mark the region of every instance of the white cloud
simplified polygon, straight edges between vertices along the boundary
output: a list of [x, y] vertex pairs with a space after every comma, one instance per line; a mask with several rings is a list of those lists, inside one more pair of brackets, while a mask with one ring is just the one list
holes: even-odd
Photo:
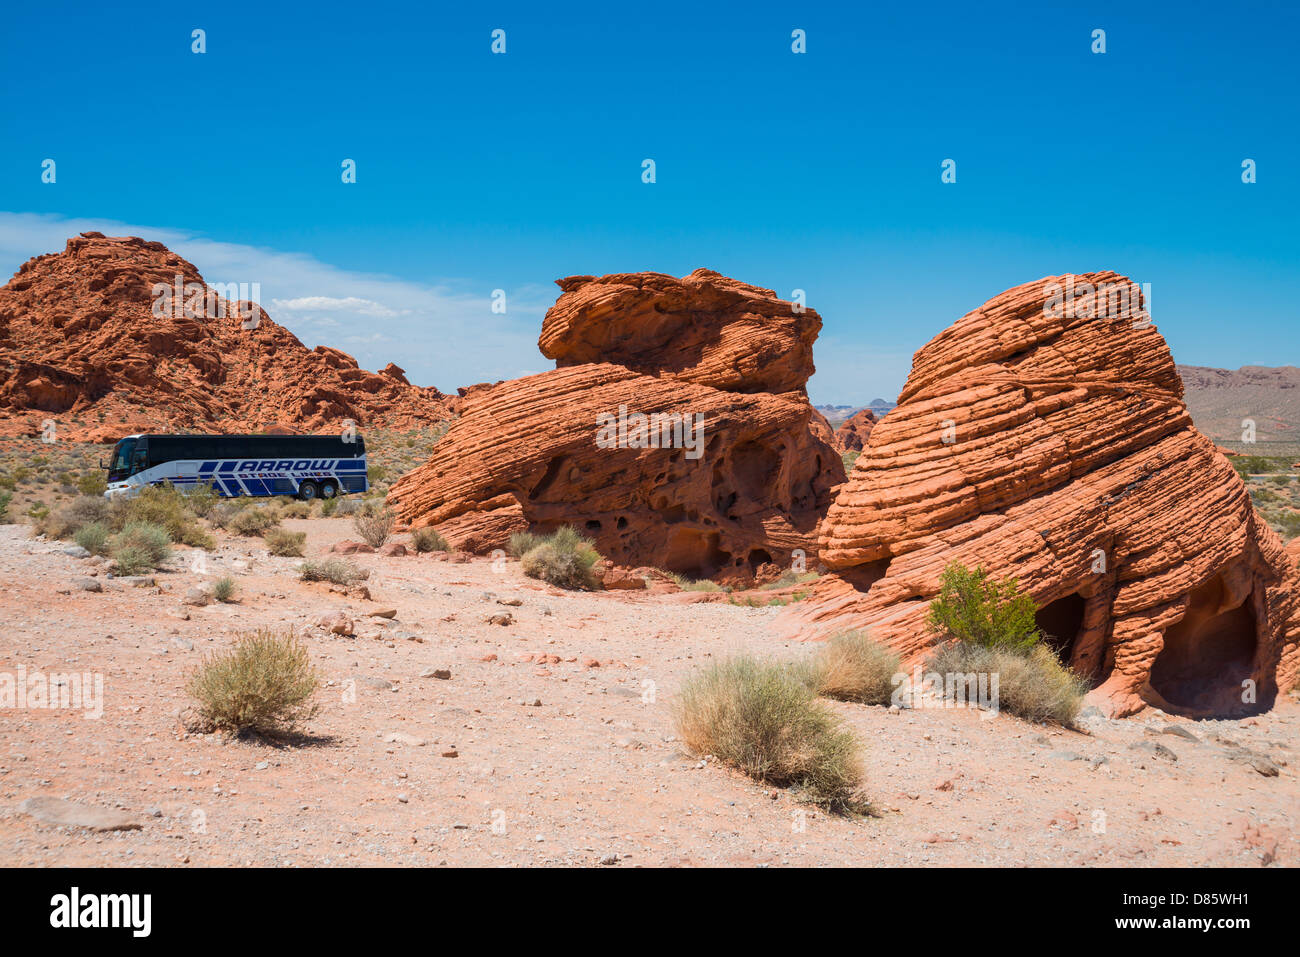
[[103, 220], [0, 211], [0, 270], [16, 270], [26, 258], [63, 249], [68, 238], [93, 229], [108, 235], [133, 235], [161, 242], [194, 264], [208, 282], [258, 282], [263, 305], [273, 320], [290, 329], [310, 348], [321, 343], [351, 352], [365, 369], [377, 369], [391, 361], [405, 369], [410, 381], [452, 392], [458, 386], [513, 377], [517, 369], [538, 363], [537, 336], [545, 310], [553, 303], [544, 286], [524, 285], [511, 292], [508, 316], [491, 312], [491, 292], [500, 282], [426, 284], [387, 275], [353, 271], [326, 263], [307, 254], [219, 241], [183, 230]]

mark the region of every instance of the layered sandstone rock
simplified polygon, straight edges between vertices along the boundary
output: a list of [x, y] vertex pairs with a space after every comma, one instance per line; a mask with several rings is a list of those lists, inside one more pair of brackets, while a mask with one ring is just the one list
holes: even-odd
[[1066, 661], [1099, 685], [1093, 696], [1119, 714], [1130, 713], [1150, 703], [1174, 712], [1229, 714], [1264, 706], [1295, 683], [1300, 662], [1297, 573], [1276, 535], [1257, 517], [1245, 486], [1213, 444], [1193, 428], [1168, 348], [1139, 304], [1129, 315], [1094, 317], [1087, 303], [1053, 310], [1051, 284], [1127, 284], [1113, 272], [1047, 279], [1010, 289], [961, 319], [918, 351], [898, 406], [878, 424], [820, 528], [820, 559], [833, 570], [809, 599], [786, 612], [786, 623], [812, 638], [847, 628], [866, 628], [910, 658], [922, 657], [937, 639], [926, 627], [928, 603], [938, 593], [940, 572], [951, 560], [1017, 579], [1040, 605], [1040, 624]]
[[872, 430], [878, 420], [870, 408], [864, 408], [845, 420], [835, 432], [835, 445], [842, 452], [859, 452], [864, 448]]
[[411, 526], [436, 525], [454, 546], [480, 552], [504, 546], [513, 531], [546, 531], [568, 523], [593, 538], [602, 554], [624, 566], [651, 565], [695, 576], [748, 577], [765, 563], [787, 563], [795, 549], [813, 550], [816, 525], [844, 474], [838, 453], [816, 433], [804, 386], [813, 370], [811, 348], [822, 323], [815, 311], [800, 311], [771, 292], [700, 269], [682, 279], [651, 273], [560, 279], [562, 294], [544, 320], [539, 346], [558, 363], [554, 371], [502, 383], [467, 398], [461, 417], [437, 444], [431, 461], [395, 482], [388, 499]]
[[[161, 244], [134, 237], [110, 238], [96, 232], [70, 239], [63, 253], [39, 256], [25, 263], [0, 294], [0, 435], [39, 434], [43, 420], [53, 419], [61, 438], [103, 440], [134, 432], [201, 428], [229, 432], [254, 431], [276, 424], [308, 430], [339, 428], [349, 418], [362, 427], [410, 428], [450, 416], [449, 400], [438, 391], [410, 385], [402, 369], [391, 363], [376, 374], [361, 369], [350, 355], [322, 345], [311, 351], [254, 303], [233, 302], [211, 291], [196, 268]], [[181, 294], [165, 301], [154, 286], [177, 287]], [[185, 291], [186, 284], [198, 284], [197, 296]]]

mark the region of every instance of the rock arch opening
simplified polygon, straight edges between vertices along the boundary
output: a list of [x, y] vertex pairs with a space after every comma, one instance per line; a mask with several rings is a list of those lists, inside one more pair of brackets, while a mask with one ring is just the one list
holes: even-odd
[[1035, 616], [1035, 624], [1043, 635], [1043, 640], [1054, 652], [1063, 664], [1070, 665], [1083, 624], [1086, 602], [1083, 596], [1077, 593], [1071, 593], [1053, 601], [1038, 610]]

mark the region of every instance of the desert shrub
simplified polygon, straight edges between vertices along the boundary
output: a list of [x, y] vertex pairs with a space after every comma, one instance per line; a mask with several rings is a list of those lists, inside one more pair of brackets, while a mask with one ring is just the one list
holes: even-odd
[[93, 471], [78, 477], [75, 483], [77, 489], [83, 496], [102, 496], [107, 487], [106, 475], [99, 471]]
[[708, 579], [692, 579], [687, 576], [670, 571], [667, 576], [684, 591], [718, 592], [724, 589], [718, 584]]
[[415, 530], [412, 534], [412, 541], [415, 551], [421, 553], [437, 551], [447, 551], [450, 547], [446, 539], [435, 529], [431, 527], [423, 527]]
[[268, 549], [272, 555], [280, 556], [299, 557], [303, 555], [306, 536], [306, 532], [294, 532], [277, 527], [269, 529], [265, 534], [264, 539]]
[[221, 500], [221, 496], [217, 493], [213, 485], [209, 483], [199, 483], [186, 490], [184, 494], [186, 507], [197, 517], [206, 518], [210, 516], [213, 510]]
[[216, 580], [213, 585], [212, 593], [215, 600], [222, 603], [228, 603], [233, 600], [236, 590], [236, 582], [234, 578], [230, 576], [225, 576]]
[[589, 540], [578, 534], [571, 526], [563, 526], [525, 554], [521, 559], [522, 569], [527, 576], [540, 579], [559, 587], [573, 589], [589, 589], [597, 587], [597, 581], [593, 573], [593, 566], [601, 557]]
[[998, 708], [1030, 721], [1071, 724], [1081, 710], [1089, 684], [1060, 661], [1045, 643], [1027, 647], [987, 646], [957, 642], [941, 647], [927, 662], [927, 671], [943, 674], [986, 674], [998, 676], [997, 696]]
[[8, 509], [13, 496], [13, 492], [7, 491], [0, 491], [0, 523], [9, 523]]
[[1281, 487], [1289, 486], [1291, 482], [1291, 476], [1279, 474], [1270, 477], [1270, 481], [1274, 484]]
[[1030, 596], [1022, 592], [1014, 578], [1000, 581], [991, 581], [982, 566], [972, 571], [957, 562], [951, 562], [942, 572], [940, 593], [930, 604], [928, 624], [933, 630], [946, 637], [966, 643], [992, 647], [1026, 648], [1035, 644], [1041, 636], [1035, 622], [1036, 605]]
[[0, 489], [4, 489], [12, 491], [16, 486], [16, 482], [13, 475], [7, 473], [0, 473]]
[[1228, 460], [1243, 478], [1250, 474], [1263, 474], [1277, 472], [1280, 468], [1280, 464], [1267, 457], [1261, 456], [1238, 456]]
[[208, 549], [216, 547], [212, 536], [199, 524], [197, 516], [188, 508], [188, 494], [180, 491], [170, 484], [143, 487], [135, 496], [117, 498], [110, 504], [109, 521], [113, 528], [121, 529], [131, 524], [142, 523], [163, 527], [172, 542]]
[[894, 688], [894, 676], [900, 672], [901, 657], [885, 645], [873, 640], [864, 633], [851, 631], [834, 635], [815, 654], [809, 664], [807, 675], [812, 689], [817, 693], [828, 697], [865, 704], [890, 704]]
[[331, 517], [338, 508], [341, 500], [336, 497], [331, 499], [318, 499], [321, 517]]
[[75, 532], [73, 538], [74, 542], [94, 555], [103, 555], [107, 553], [110, 530], [104, 522], [93, 522], [82, 527]]
[[224, 653], [207, 657], [191, 677], [185, 691], [197, 701], [201, 716], [215, 727], [235, 732], [252, 731], [268, 736], [293, 731], [300, 723], [315, 716], [320, 709], [310, 701], [320, 685], [320, 678], [305, 648], [291, 632], [280, 634], [263, 629], [239, 637], [232, 649]]
[[387, 477], [389, 469], [382, 465], [372, 464], [367, 467], [367, 475], [368, 483], [372, 485], [383, 481]]
[[520, 559], [530, 551], [543, 543], [546, 537], [527, 531], [512, 533], [507, 542], [507, 552], [513, 557]]
[[244, 508], [235, 514], [227, 521], [226, 526], [229, 530], [239, 535], [248, 537], [262, 535], [278, 523], [278, 518], [271, 510], [264, 508]]
[[765, 590], [781, 589], [816, 580], [821, 576], [815, 571], [808, 571], [798, 572], [792, 569], [786, 569], [776, 581], [760, 586]]
[[10, 474], [14, 482], [18, 484], [22, 484], [28, 480], [33, 474], [33, 470], [25, 466], [20, 466], [13, 469]]
[[355, 499], [337, 499], [331, 500], [336, 503], [333, 510], [333, 514], [339, 517], [353, 516], [363, 512], [363, 506], [361, 502]]
[[95, 523], [108, 524], [110, 509], [108, 501], [101, 497], [82, 496], [61, 507], [45, 518], [40, 531], [49, 536], [64, 539], [71, 537], [74, 533], [83, 527]]
[[294, 500], [286, 503], [279, 509], [281, 519], [303, 519], [310, 518], [312, 513], [312, 505], [310, 502]]
[[377, 548], [385, 544], [391, 534], [396, 520], [395, 515], [391, 510], [385, 508], [377, 511], [372, 514], [362, 514], [354, 517], [353, 525], [361, 539], [372, 547]]
[[860, 810], [866, 805], [861, 796], [862, 769], [858, 743], [852, 733], [842, 727], [827, 703], [818, 699], [797, 672], [747, 656], [739, 656], [711, 664], [687, 678], [674, 704], [674, 720], [683, 743], [696, 754], [709, 754], [761, 782], [797, 788], [805, 799], [837, 811]]
[[366, 579], [369, 575], [369, 571], [343, 559], [327, 559], [303, 562], [300, 571], [300, 576], [303, 581], [327, 581], [342, 585], [350, 585]]
[[165, 562], [170, 555], [170, 537], [164, 527], [144, 522], [135, 522], [126, 526], [110, 540], [109, 551], [122, 574], [138, 574], [143, 571], [156, 569]]
[[26, 513], [29, 518], [33, 519], [38, 530], [43, 527], [45, 520], [50, 515], [50, 507], [43, 502], [38, 501], [30, 504]]

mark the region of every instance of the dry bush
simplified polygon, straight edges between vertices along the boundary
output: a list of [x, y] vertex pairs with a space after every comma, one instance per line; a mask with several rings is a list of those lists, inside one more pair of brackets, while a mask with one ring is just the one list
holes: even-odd
[[268, 529], [264, 536], [264, 540], [269, 552], [273, 555], [285, 557], [301, 557], [304, 553], [306, 532], [294, 532], [278, 527]]
[[385, 544], [392, 532], [396, 520], [395, 515], [391, 510], [384, 508], [370, 514], [360, 513], [353, 518], [353, 526], [363, 541], [372, 547], [378, 548]]
[[106, 524], [109, 520], [110, 506], [107, 500], [101, 497], [81, 496], [48, 515], [41, 521], [37, 530], [41, 533], [53, 538], [68, 539], [85, 526], [96, 523]]
[[818, 699], [797, 671], [742, 655], [710, 664], [687, 679], [674, 704], [674, 717], [682, 742], [696, 754], [709, 754], [761, 782], [797, 788], [803, 798], [833, 811], [854, 812], [868, 808], [860, 790], [863, 776], [859, 745], [853, 734], [842, 727], [828, 704]]
[[235, 579], [229, 576], [225, 576], [216, 580], [213, 585], [212, 595], [215, 600], [222, 603], [229, 603], [233, 601], [237, 587]]
[[108, 519], [111, 526], [118, 529], [137, 523], [146, 523], [164, 528], [172, 542], [208, 549], [216, 547], [213, 538], [199, 523], [196, 515], [189, 508], [188, 496], [169, 484], [146, 486], [133, 496], [115, 498], [110, 505]]
[[827, 697], [864, 704], [889, 704], [894, 690], [894, 676], [900, 672], [901, 657], [887, 646], [873, 640], [864, 633], [851, 631], [835, 635], [817, 651], [809, 665], [808, 674], [814, 691]]
[[412, 534], [412, 542], [415, 551], [421, 553], [436, 551], [447, 551], [451, 548], [444, 536], [432, 527], [424, 527], [415, 530]]
[[268, 530], [278, 525], [278, 515], [267, 508], [245, 508], [234, 515], [227, 521], [227, 528], [236, 534], [247, 537], [264, 535]]
[[343, 559], [328, 559], [303, 562], [300, 571], [302, 581], [326, 581], [342, 585], [350, 585], [366, 579], [369, 575], [369, 571]]
[[320, 708], [310, 702], [320, 683], [319, 674], [312, 665], [307, 650], [291, 632], [280, 634], [264, 629], [239, 636], [232, 650], [206, 658], [191, 677], [185, 691], [197, 701], [201, 716], [213, 726], [234, 732], [253, 731], [267, 736], [294, 731], [301, 723], [315, 716]]
[[590, 541], [568, 526], [563, 526], [522, 556], [522, 569], [527, 576], [543, 580], [559, 587], [571, 589], [594, 589], [599, 585], [592, 568], [601, 557]]
[[1024, 650], [957, 642], [941, 647], [927, 662], [926, 671], [942, 674], [986, 674], [998, 676], [997, 707], [1019, 717], [1036, 722], [1054, 722], [1064, 725], [1071, 725], [1082, 707], [1088, 688], [1088, 682], [1062, 664], [1046, 645], [1036, 645]]
[[543, 543], [546, 537], [530, 532], [515, 532], [508, 538], [507, 553], [520, 560], [526, 554]]
[[724, 590], [722, 586], [709, 579], [692, 579], [687, 576], [673, 572], [668, 572], [668, 577], [681, 589], [685, 591], [716, 592]]
[[106, 524], [97, 521], [86, 525], [77, 530], [72, 537], [75, 543], [95, 555], [103, 555], [107, 554], [110, 531]]

